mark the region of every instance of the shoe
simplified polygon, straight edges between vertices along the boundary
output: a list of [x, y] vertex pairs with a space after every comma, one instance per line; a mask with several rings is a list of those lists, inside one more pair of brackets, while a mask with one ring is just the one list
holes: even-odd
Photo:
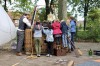
[[39, 54], [38, 56], [40, 57], [42, 55]]
[[52, 57], [52, 55], [48, 56], [51, 57]]
[[22, 56], [22, 53], [20, 52], [15, 54], [18, 56]]
[[38, 54], [37, 53], [37, 57], [40, 57], [42, 55]]
[[71, 51], [74, 51], [73, 47], [72, 49], [71, 47]]
[[45, 55], [48, 57], [51, 55], [49, 54]]

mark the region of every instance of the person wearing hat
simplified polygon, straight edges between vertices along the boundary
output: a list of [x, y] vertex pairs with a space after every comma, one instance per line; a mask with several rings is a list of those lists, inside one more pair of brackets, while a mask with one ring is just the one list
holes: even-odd
[[30, 14], [27, 12], [25, 12], [21, 17], [19, 20], [19, 24], [17, 32], [17, 46], [16, 51], [17, 51], [16, 55], [21, 56], [22, 55], [22, 51], [24, 43], [24, 39], [25, 33], [24, 35], [25, 31], [25, 30], [27, 26], [30, 27], [31, 27], [31, 24], [28, 19]]

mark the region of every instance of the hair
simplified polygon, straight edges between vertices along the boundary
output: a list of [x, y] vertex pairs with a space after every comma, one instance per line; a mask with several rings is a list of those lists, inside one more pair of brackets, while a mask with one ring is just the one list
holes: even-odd
[[36, 22], [36, 25], [40, 24], [40, 22]]
[[51, 23], [49, 21], [48, 26], [49, 27], [47, 28], [52, 29]]
[[69, 18], [72, 20], [74, 20], [74, 17], [70, 16]]
[[31, 14], [28, 12], [24, 12], [23, 15], [27, 16], [27, 15]]

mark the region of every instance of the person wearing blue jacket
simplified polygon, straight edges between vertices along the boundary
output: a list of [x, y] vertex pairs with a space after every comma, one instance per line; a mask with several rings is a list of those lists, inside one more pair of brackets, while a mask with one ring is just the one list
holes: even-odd
[[71, 36], [71, 40], [74, 44], [74, 38], [76, 31], [76, 22], [73, 17], [70, 17], [70, 26]]

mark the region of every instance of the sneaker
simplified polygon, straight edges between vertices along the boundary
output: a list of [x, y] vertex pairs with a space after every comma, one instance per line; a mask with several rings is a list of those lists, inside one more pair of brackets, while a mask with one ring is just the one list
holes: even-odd
[[37, 57], [40, 57], [40, 54], [37, 54]]
[[49, 54], [45, 55], [48, 57], [51, 55]]
[[18, 56], [22, 56], [22, 53], [20, 52], [15, 54]]
[[38, 56], [40, 57], [42, 55], [39, 54]]
[[51, 57], [52, 57], [52, 55], [48, 56]]

